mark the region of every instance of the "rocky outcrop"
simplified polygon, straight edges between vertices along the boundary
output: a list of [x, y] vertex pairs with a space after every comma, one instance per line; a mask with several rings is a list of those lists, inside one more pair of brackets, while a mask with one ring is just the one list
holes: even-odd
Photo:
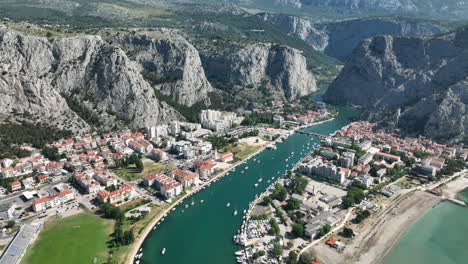
[[286, 46], [263, 43], [255, 43], [246, 45], [229, 54], [205, 53], [201, 50], [203, 63], [208, 78], [212, 81], [233, 84], [230, 93], [243, 97], [250, 98], [271, 98], [281, 100], [288, 100], [308, 95], [317, 90], [315, 77], [307, 69], [307, 64], [305, 58], [300, 51]]
[[420, 20], [409, 20], [401, 18], [395, 18], [385, 17], [349, 20], [334, 23], [316, 24], [312, 23], [310, 20], [294, 16], [285, 15], [269, 14], [264, 13], [257, 15], [263, 20], [274, 24], [280, 27], [284, 30], [295, 35], [305, 41], [315, 49], [323, 52], [330, 56], [346, 61], [354, 49], [363, 40], [372, 37], [380, 35], [417, 36], [429, 36], [442, 33], [447, 32], [447, 29], [432, 22]]
[[466, 116], [468, 61], [468, 27], [454, 32], [434, 37], [405, 37], [379, 36], [363, 41], [353, 54], [341, 73], [332, 84], [324, 97], [328, 102], [364, 106], [367, 110], [365, 115], [374, 120], [390, 123], [394, 122], [394, 113], [400, 109], [401, 115], [396, 126], [410, 133], [419, 133], [439, 139], [450, 140], [459, 140], [466, 136], [467, 125]]
[[[155, 85], [166, 93], [173, 95], [182, 102], [187, 104], [206, 99], [206, 90], [211, 88], [204, 77], [201, 65], [197, 69], [196, 60], [187, 46], [178, 46], [176, 39], [172, 45], [168, 39], [159, 50], [154, 43], [146, 47], [148, 56], [140, 60], [131, 58], [121, 43], [116, 41], [112, 44], [98, 36], [81, 36], [55, 39], [51, 41], [45, 38], [32, 36], [5, 30], [0, 32], [0, 93], [2, 97], [0, 104], [0, 114], [7, 115], [22, 113], [40, 121], [46, 120], [50, 124], [73, 130], [82, 130], [94, 126], [101, 128], [111, 128], [122, 119], [137, 127], [183, 118], [178, 112], [157, 98], [153, 88], [143, 76], [144, 64], [150, 64], [153, 55], [155, 65], [160, 63], [159, 58], [167, 56], [165, 68], [153, 70], [158, 73], [168, 72], [168, 77], [173, 72], [180, 72], [175, 83]], [[71, 99], [81, 105], [78, 109], [69, 105]], [[97, 116], [98, 121], [86, 120], [90, 113]], [[83, 108], [89, 113], [83, 116]], [[171, 89], [180, 89], [173, 94]], [[161, 57], [155, 58], [159, 51]], [[68, 105], [65, 99], [69, 99]]]

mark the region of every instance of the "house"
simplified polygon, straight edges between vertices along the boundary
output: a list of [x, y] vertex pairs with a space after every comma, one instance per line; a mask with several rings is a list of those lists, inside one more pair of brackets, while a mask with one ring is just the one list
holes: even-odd
[[207, 159], [209, 160], [195, 162], [195, 168], [200, 177], [207, 177], [213, 173], [215, 168], [216, 168], [216, 164], [213, 159]]
[[178, 181], [182, 184], [184, 188], [199, 184], [199, 174], [186, 171], [183, 171], [179, 169], [175, 169], [170, 172], [170, 176]]
[[35, 212], [37, 212], [50, 208], [54, 207], [59, 206], [75, 198], [74, 194], [72, 190], [69, 189], [54, 195], [42, 197], [32, 201], [32, 207]]
[[14, 169], [11, 167], [7, 167], [5, 168], [1, 168], [0, 173], [1, 178], [5, 178], [14, 177]]
[[10, 191], [13, 192], [19, 190], [23, 189], [22, 188], [21, 182], [17, 180], [15, 181], [10, 183]]
[[14, 162], [14, 161], [8, 158], [5, 158], [1, 160], [1, 163], [4, 168], [6, 168], [12, 166], [12, 165]]
[[2, 203], [4, 204], [0, 204], [0, 221], [6, 221], [14, 219], [16, 208], [17, 207], [15, 203]]
[[38, 179], [41, 184], [42, 184], [48, 181], [49, 178], [47, 174], [44, 174], [37, 176]]
[[396, 162], [398, 162], [402, 159], [398, 156], [382, 152], [378, 152], [376, 153], [375, 154], [375, 158], [383, 159], [384, 160], [391, 163]]
[[122, 203], [122, 202], [130, 200], [133, 196], [133, 188], [131, 185], [127, 184], [123, 184], [120, 188], [115, 191], [111, 192], [104, 190], [99, 191], [97, 195], [97, 199], [102, 203], [106, 202], [110, 202], [111, 204], [115, 204]]
[[221, 153], [220, 160], [223, 162], [229, 162], [233, 161], [233, 157], [234, 157], [232, 152], [227, 152], [222, 154]]
[[128, 147], [135, 151], [140, 153], [144, 153], [146, 149], [145, 148], [144, 146], [137, 142], [133, 140], [131, 140], [130, 142], [129, 140]]
[[82, 187], [84, 192], [91, 194], [97, 193], [98, 192], [104, 188], [98, 182], [93, 179], [93, 177], [87, 174], [79, 172], [73, 173], [73, 177], [78, 185]]
[[150, 158], [154, 160], [161, 161], [163, 161], [167, 159], [167, 155], [166, 152], [165, 152], [160, 149], [154, 148], [150, 151], [149, 158]]

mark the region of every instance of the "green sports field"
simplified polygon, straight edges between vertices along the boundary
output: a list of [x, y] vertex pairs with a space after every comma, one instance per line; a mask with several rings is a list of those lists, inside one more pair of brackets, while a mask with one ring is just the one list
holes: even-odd
[[78, 215], [60, 219], [56, 219], [47, 221], [38, 238], [33, 245], [29, 247], [25, 256], [21, 264], [41, 264], [45, 263], [52, 264], [63, 264], [104, 263], [107, 259], [107, 243], [110, 239], [110, 235], [114, 226], [113, 222], [88, 213], [84, 213]]

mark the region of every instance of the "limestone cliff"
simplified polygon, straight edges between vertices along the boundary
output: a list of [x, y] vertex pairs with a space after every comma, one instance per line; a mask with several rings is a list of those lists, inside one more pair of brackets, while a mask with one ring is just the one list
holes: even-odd
[[231, 84], [230, 93], [243, 97], [263, 99], [264, 98], [269, 98], [281, 100], [288, 100], [308, 95], [317, 90], [315, 77], [307, 69], [306, 59], [299, 50], [284, 46], [266, 43], [256, 43], [245, 45], [225, 54], [213, 53], [201, 51], [203, 64], [207, 74], [208, 79], [218, 82]]
[[[367, 117], [376, 121], [383, 121], [391, 125], [395, 125], [409, 133], [419, 133], [439, 139], [456, 141], [466, 137], [467, 129], [467, 115], [466, 108], [468, 88], [467, 82], [468, 70], [468, 29], [464, 28], [457, 31], [434, 37], [405, 37], [379, 36], [363, 41], [353, 54], [341, 73], [331, 85], [324, 98], [329, 102], [353, 104], [365, 107]], [[397, 109], [401, 109], [401, 117], [396, 125], [394, 115]]]

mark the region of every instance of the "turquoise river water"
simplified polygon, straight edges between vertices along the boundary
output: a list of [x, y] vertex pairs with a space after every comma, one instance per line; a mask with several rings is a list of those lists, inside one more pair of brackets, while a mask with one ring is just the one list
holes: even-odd
[[[257, 194], [261, 194], [269, 186], [268, 180], [276, 179], [282, 175], [303, 157], [312, 150], [312, 143], [318, 143], [320, 139], [300, 134], [293, 134], [282, 143], [277, 144], [278, 149], [274, 151], [265, 150], [238, 167], [220, 180], [189, 198], [179, 205], [175, 211], [171, 212], [159, 226], [149, 234], [142, 246], [143, 252], [140, 263], [145, 264], [153, 263], [162, 264], [185, 264], [189, 263], [200, 264], [227, 264], [236, 263], [233, 253], [239, 248], [233, 242], [233, 237], [242, 224], [243, 210], [247, 209], [249, 204]], [[356, 111], [348, 108], [341, 108], [338, 117], [331, 121], [313, 126], [305, 129], [307, 131], [328, 135], [349, 123], [351, 118], [356, 115]], [[260, 178], [264, 178], [255, 189], [254, 185]], [[162, 248], [166, 248], [165, 255], [161, 254]], [[194, 201], [194, 206], [184, 207]], [[235, 210], [240, 213], [236, 216], [232, 215]], [[232, 205], [226, 208], [227, 203]]]
[[[384, 264], [398, 264], [402, 263], [421, 264], [468, 264], [468, 207], [462, 207], [449, 202], [441, 202], [426, 212], [414, 223], [409, 228], [402, 237], [396, 247], [384, 260]], [[458, 194], [458, 198], [468, 203], [468, 189]]]

